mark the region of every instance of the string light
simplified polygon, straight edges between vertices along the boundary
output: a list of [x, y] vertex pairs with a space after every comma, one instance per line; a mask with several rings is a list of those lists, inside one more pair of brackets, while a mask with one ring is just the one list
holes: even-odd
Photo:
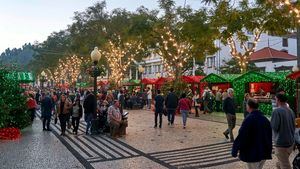
[[64, 59], [59, 59], [59, 62], [57, 67], [54, 71], [53, 76], [54, 81], [59, 84], [63, 79], [67, 84], [72, 84], [76, 82], [78, 77], [80, 73], [80, 68], [83, 62], [81, 58], [75, 55], [71, 56], [70, 56]]
[[176, 37], [171, 31], [169, 27], [164, 27], [163, 30], [164, 35], [161, 35], [161, 42], [159, 43], [160, 49], [157, 53], [157, 54], [161, 56], [165, 72], [167, 72], [168, 76], [172, 77], [176, 77], [176, 72], [182, 73], [184, 72], [179, 72], [187, 65], [188, 61], [192, 57], [189, 53], [192, 46], [191, 44], [185, 41], [179, 42]]
[[244, 50], [244, 53], [238, 52], [236, 47], [236, 43], [232, 36], [227, 39], [227, 42], [230, 48], [230, 53], [232, 56], [234, 58], [238, 60], [238, 62], [240, 69], [241, 73], [246, 72], [247, 68], [247, 65], [251, 54], [255, 51], [257, 44], [260, 40], [260, 37], [262, 33], [262, 31], [258, 29], [257, 28], [254, 32], [253, 46], [249, 48], [242, 42], [242, 45], [241, 45]]
[[109, 69], [110, 67], [111, 73], [109, 81], [113, 82], [116, 84], [120, 84], [120, 83], [123, 79], [125, 75], [125, 73], [128, 69], [131, 63], [135, 61], [135, 57], [139, 54], [145, 50], [141, 47], [141, 43], [136, 42], [130, 43], [129, 42], [122, 44], [122, 41], [119, 35], [118, 37], [118, 41], [114, 43], [111, 41], [108, 43], [106, 51], [99, 51], [107, 58]]

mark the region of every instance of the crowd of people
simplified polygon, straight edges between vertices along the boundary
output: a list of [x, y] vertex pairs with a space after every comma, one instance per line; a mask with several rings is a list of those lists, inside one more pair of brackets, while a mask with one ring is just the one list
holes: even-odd
[[51, 131], [50, 123], [53, 118], [55, 124], [59, 122], [61, 129], [61, 135], [65, 136], [68, 129], [74, 136], [78, 134], [79, 127], [81, 118], [84, 117], [84, 121], [86, 122], [86, 127], [85, 134], [89, 135], [107, 132], [110, 132], [112, 137], [118, 137], [123, 135], [126, 133], [127, 119], [124, 115], [123, 109], [125, 105], [125, 98], [123, 90], [118, 91], [100, 92], [96, 95], [88, 90], [68, 90], [64, 91], [52, 89], [43, 90], [35, 89], [37, 90], [26, 91], [25, 94], [27, 97], [27, 108], [33, 122], [36, 115], [36, 110], [41, 110], [41, 117], [43, 124], [43, 131]]
[[[299, 144], [295, 140], [295, 133], [299, 132], [295, 127], [295, 114], [289, 107], [285, 93], [282, 89], [278, 90], [272, 102], [273, 108], [273, 112], [270, 120], [264, 116], [264, 113], [259, 110], [259, 101], [246, 94], [243, 105], [244, 116], [244, 120], [239, 130], [238, 136], [234, 138], [233, 131], [236, 125], [236, 107], [234, 96], [234, 90], [230, 88], [223, 92], [219, 89], [214, 95], [210, 89], [206, 88], [201, 96], [196, 90], [192, 96], [188, 93], [183, 91], [179, 98], [172, 87], [164, 96], [160, 90], [155, 90], [155, 97], [149, 87], [142, 92], [132, 92], [130, 95], [125, 88], [118, 91], [99, 92], [98, 96], [87, 90], [69, 91], [66, 92], [50, 90], [41, 92], [38, 89], [36, 93], [28, 92], [28, 110], [31, 114], [31, 121], [35, 116], [35, 109], [40, 105], [44, 131], [51, 131], [50, 124], [51, 118], [54, 117], [55, 124], [59, 120], [61, 128], [61, 135], [65, 136], [67, 130], [72, 128], [72, 133], [77, 135], [82, 116], [87, 124], [85, 133], [89, 135], [100, 129], [101, 131], [108, 130], [113, 138], [126, 134], [127, 120], [123, 118], [124, 113], [124, 109], [132, 109], [135, 105], [139, 105], [138, 108], [152, 109], [154, 112], [154, 128], [162, 128], [163, 115], [167, 116], [168, 126], [173, 126], [176, 113], [180, 112], [182, 119], [182, 126], [185, 130], [187, 126], [187, 118], [194, 107], [196, 116], [198, 116], [202, 109], [204, 114], [214, 111], [224, 111], [227, 119], [228, 127], [223, 133], [226, 139], [233, 143], [232, 152], [233, 157], [239, 156], [240, 160], [244, 161], [250, 169], [259, 169], [263, 168], [265, 161], [272, 158], [272, 151], [274, 143], [275, 156], [278, 158], [277, 168], [284, 169], [291, 169], [289, 158], [295, 146]], [[212, 102], [215, 102], [215, 106], [212, 106]]]

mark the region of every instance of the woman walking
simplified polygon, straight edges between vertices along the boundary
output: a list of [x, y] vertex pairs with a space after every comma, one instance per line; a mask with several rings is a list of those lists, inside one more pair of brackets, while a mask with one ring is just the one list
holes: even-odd
[[180, 98], [178, 106], [180, 111], [182, 115], [183, 123], [183, 129], [187, 128], [186, 127], [187, 116], [189, 112], [191, 109], [191, 102], [187, 97], [186, 99], [186, 95], [184, 92], [181, 96], [181, 100]]
[[74, 104], [73, 107], [72, 118], [73, 134], [77, 135], [79, 126], [79, 123], [82, 116], [82, 104], [81, 106], [80, 101], [81, 100], [77, 99]]
[[70, 109], [72, 108], [72, 104], [70, 100], [68, 99], [67, 98], [65, 94], [62, 94], [60, 100], [58, 102], [57, 109], [57, 113], [60, 121], [61, 129], [61, 133], [62, 131], [61, 135], [64, 136], [65, 136], [65, 134], [67, 122], [69, 118]]

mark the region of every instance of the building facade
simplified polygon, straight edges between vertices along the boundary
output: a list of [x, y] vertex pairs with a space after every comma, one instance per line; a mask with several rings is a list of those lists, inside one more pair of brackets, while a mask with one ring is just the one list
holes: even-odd
[[[293, 34], [290, 35], [285, 37], [271, 36], [267, 34], [262, 34], [258, 43], [255, 51], [258, 51], [262, 49], [267, 47], [280, 51], [282, 51], [295, 56], [297, 55], [297, 47], [295, 35]], [[229, 61], [232, 57], [230, 54], [230, 47], [225, 45], [220, 42], [220, 40], [216, 40], [215, 42], [216, 46], [221, 49], [214, 55], [206, 57], [204, 68], [204, 72], [207, 74], [214, 73], [218, 73], [221, 71], [219, 71], [222, 66], [225, 62]], [[263, 62], [253, 62], [257, 67], [261, 68], [262, 71], [272, 72], [276, 71], [280, 67], [285, 66], [292, 67], [297, 65], [297, 61], [295, 60], [291, 60], [285, 61], [283, 60], [279, 62], [273, 62], [269, 61]], [[250, 41], [245, 44], [247, 44], [249, 48], [250, 47], [255, 44], [252, 44], [254, 43]], [[254, 36], [250, 33], [252, 32], [247, 32], [248, 37], [249, 36], [250, 37]], [[242, 51], [241, 47], [237, 46], [237, 51]]]

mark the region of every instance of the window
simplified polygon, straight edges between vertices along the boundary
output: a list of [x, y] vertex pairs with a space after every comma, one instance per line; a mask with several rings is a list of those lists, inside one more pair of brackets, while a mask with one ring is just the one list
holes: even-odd
[[252, 49], [254, 47], [254, 43], [250, 42], [248, 42], [248, 49]]
[[148, 66], [148, 73], [151, 74], [152, 74], [152, 66]]
[[283, 38], [282, 41], [282, 46], [284, 47], [288, 47], [288, 38]]
[[158, 72], [161, 72], [161, 65], [158, 65]]
[[211, 57], [208, 57], [207, 60], [207, 66], [208, 68], [215, 67], [215, 56]]

